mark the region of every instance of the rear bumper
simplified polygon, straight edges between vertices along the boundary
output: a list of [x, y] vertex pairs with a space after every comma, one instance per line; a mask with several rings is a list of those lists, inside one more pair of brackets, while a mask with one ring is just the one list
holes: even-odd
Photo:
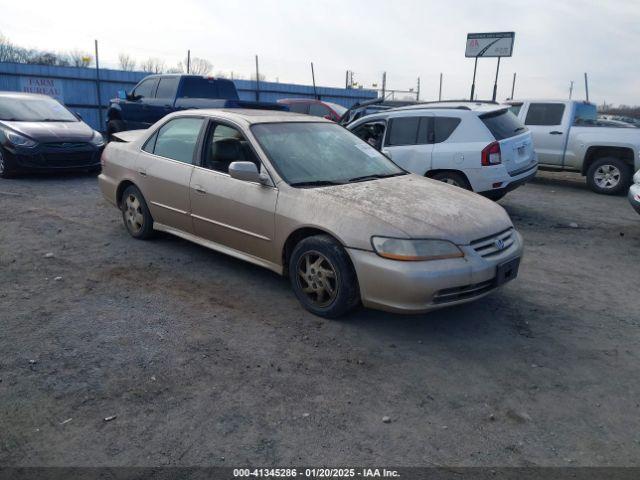
[[358, 277], [362, 302], [364, 306], [396, 313], [422, 313], [444, 307], [466, 303], [481, 298], [497, 288], [497, 266], [521, 257], [523, 252], [522, 237], [514, 231], [514, 243], [500, 253], [487, 258], [480, 255], [470, 246], [460, 246], [465, 254], [464, 258], [422, 262], [404, 262], [385, 259], [370, 251], [348, 249]]
[[630, 188], [628, 194], [628, 198], [630, 203], [636, 212], [640, 213], [640, 184], [633, 184]]
[[473, 190], [477, 193], [485, 193], [490, 192], [501, 193], [505, 193], [514, 189], [526, 183], [536, 176], [538, 165], [537, 161], [524, 169], [513, 174], [509, 172], [504, 165], [499, 165], [488, 167], [483, 167], [476, 169], [465, 171], [469, 180]]

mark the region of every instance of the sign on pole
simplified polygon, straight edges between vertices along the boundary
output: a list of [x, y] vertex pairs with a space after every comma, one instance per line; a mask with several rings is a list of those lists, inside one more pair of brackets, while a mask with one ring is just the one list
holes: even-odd
[[515, 32], [495, 32], [493, 33], [469, 33], [467, 37], [465, 57], [508, 57], [512, 56]]

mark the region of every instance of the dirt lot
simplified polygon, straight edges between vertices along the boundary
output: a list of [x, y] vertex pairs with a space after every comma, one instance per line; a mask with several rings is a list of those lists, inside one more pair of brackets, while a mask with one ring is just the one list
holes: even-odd
[[605, 197], [589, 192], [578, 176], [543, 173], [537, 181], [508, 195], [502, 202], [526, 240], [526, 253], [518, 280], [477, 303], [420, 316], [407, 317], [362, 310], [343, 321], [325, 321], [302, 311], [285, 281], [272, 273], [167, 235], [146, 243], [128, 237], [117, 211], [102, 201], [94, 176], [25, 177], [0, 183], [0, 465], [363, 465], [640, 465], [640, 218], [622, 197]]

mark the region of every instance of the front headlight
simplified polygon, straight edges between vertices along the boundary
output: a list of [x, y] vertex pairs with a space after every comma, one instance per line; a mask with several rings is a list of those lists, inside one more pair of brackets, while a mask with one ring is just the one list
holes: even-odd
[[453, 258], [459, 258], [464, 256], [463, 252], [453, 243], [445, 240], [421, 239], [402, 239], [383, 237], [372, 237], [371, 241], [374, 249], [378, 255], [385, 258], [403, 261], [418, 261], [435, 260]]
[[104, 138], [99, 132], [95, 131], [93, 133], [93, 138], [92, 136], [91, 143], [95, 146], [99, 147], [105, 144], [104, 139]]
[[3, 130], [5, 137], [9, 143], [15, 146], [26, 147], [28, 148], [33, 147], [38, 143], [24, 136], [9, 130]]

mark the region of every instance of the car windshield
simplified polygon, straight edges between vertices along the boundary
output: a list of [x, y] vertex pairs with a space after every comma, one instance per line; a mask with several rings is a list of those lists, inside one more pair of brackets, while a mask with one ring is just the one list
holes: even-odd
[[21, 97], [14, 96], [10, 97], [0, 97], [0, 120], [11, 121], [28, 121], [33, 122], [44, 121], [75, 122], [79, 121], [74, 115], [57, 101], [52, 98], [46, 97]]
[[258, 124], [253, 126], [252, 131], [274, 166], [286, 182], [293, 186], [319, 186], [369, 180], [406, 174], [407, 173], [372, 147], [342, 127], [332, 123], [314, 123], [310, 122], [298, 123], [282, 123]]

